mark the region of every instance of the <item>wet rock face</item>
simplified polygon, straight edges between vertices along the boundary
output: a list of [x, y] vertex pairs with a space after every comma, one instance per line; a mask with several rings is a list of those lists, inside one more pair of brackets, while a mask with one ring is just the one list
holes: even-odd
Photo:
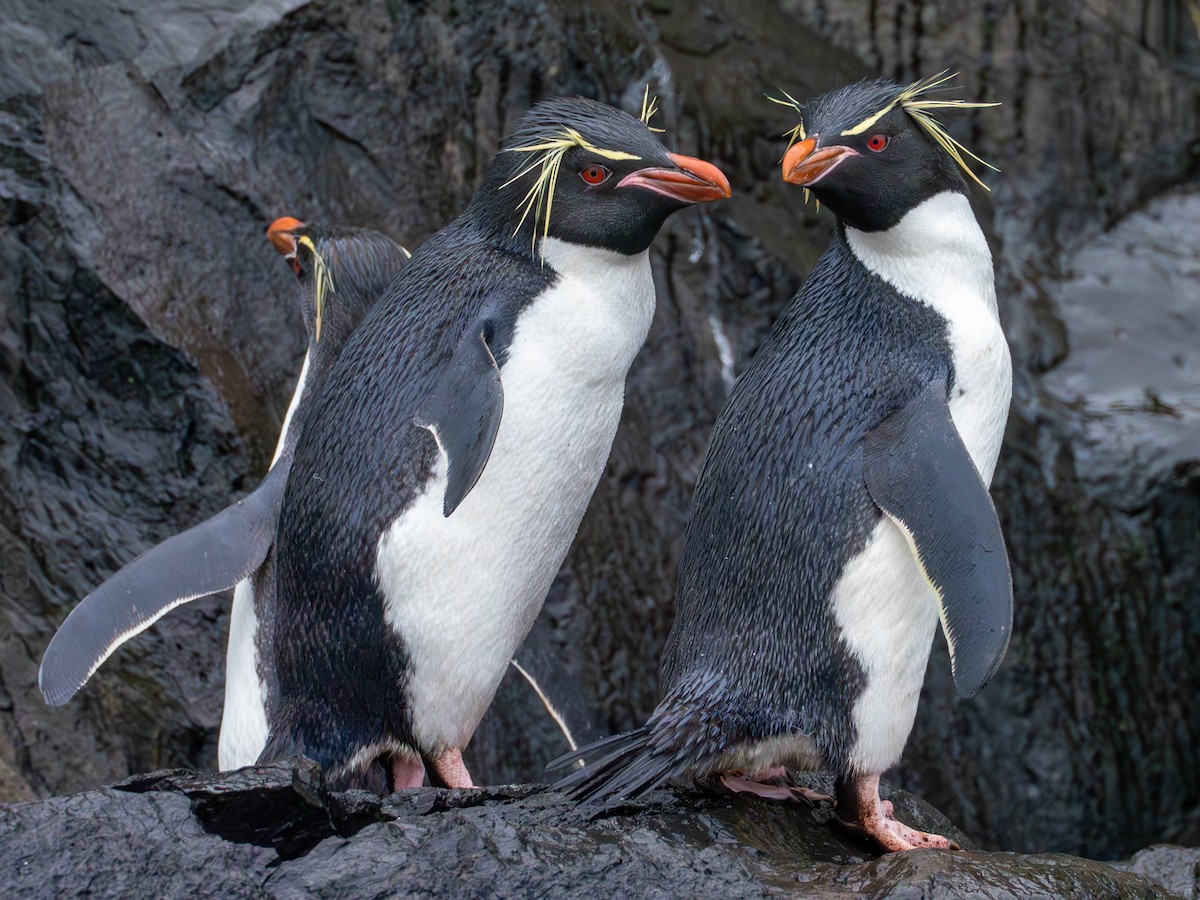
[[[974, 896], [999, 898], [1041, 896], [1167, 897], [1162, 880], [1186, 887], [1188, 850], [1131, 862], [1135, 872], [1064, 856], [969, 852], [916, 851], [878, 859], [869, 848], [823, 821], [830, 813], [743, 797], [709, 796], [681, 790], [657, 792], [639, 803], [607, 809], [574, 804], [536, 784], [462, 791], [419, 789], [381, 798], [363, 792], [327, 793], [317, 767], [303, 761], [212, 777], [179, 770], [155, 773], [80, 795], [0, 808], [0, 874], [7, 888], [24, 896], [75, 895], [86, 888], [91, 896], [165, 895], [276, 896], [314, 895], [528, 896], [759, 897], [798, 889], [815, 896]], [[900, 791], [892, 797], [900, 813], [923, 828], [943, 830], [970, 844], [940, 813]]]
[[[535, 99], [574, 91], [636, 109], [647, 81], [660, 96], [669, 145], [719, 163], [736, 190], [733, 201], [674, 216], [652, 252], [660, 300], [647, 348], [634, 365], [613, 457], [544, 612], [544, 646], [561, 654], [594, 734], [636, 725], [656, 702], [657, 657], [670, 623], [675, 566], [706, 436], [734, 378], [827, 242], [832, 225], [777, 177], [788, 113], [760, 98], [778, 86], [801, 98], [870, 73], [913, 79], [949, 67], [962, 70], [962, 97], [1004, 100], [1004, 107], [954, 119], [955, 133], [1004, 170], [980, 215], [994, 238], [999, 298], [1017, 369], [1013, 414], [994, 489], [1014, 563], [1018, 619], [1009, 657], [994, 682], [969, 704], [955, 700], [944, 653], [937, 651], [899, 781], [945, 808], [985, 847], [1065, 850], [1112, 858], [1157, 839], [1200, 841], [1200, 717], [1191, 714], [1200, 683], [1193, 655], [1200, 615], [1200, 497], [1194, 257], [1174, 253], [1195, 204], [1186, 188], [1129, 214], [1194, 171], [1198, 123], [1196, 46], [1183, 3], [907, 3], [894, 19], [889, 4], [601, 2], [371, 4], [290, 0], [57, 4], [16, 0], [0, 53], [0, 655], [0, 793], [9, 800], [85, 789], [155, 767], [214, 765], [227, 605], [212, 600], [179, 610], [114, 655], [73, 703], [49, 710], [36, 691], [36, 665], [52, 632], [78, 598], [137, 552], [216, 511], [256, 484], [268, 459], [303, 348], [289, 277], [261, 232], [279, 214], [375, 226], [412, 248], [462, 208], [502, 136]], [[562, 743], [527, 690], [509, 674], [470, 751], [473, 772], [490, 783], [535, 780]], [[189, 809], [179, 793], [137, 795], [150, 817]], [[403, 827], [371, 825], [393, 842]], [[905, 863], [872, 864], [889, 877]]]

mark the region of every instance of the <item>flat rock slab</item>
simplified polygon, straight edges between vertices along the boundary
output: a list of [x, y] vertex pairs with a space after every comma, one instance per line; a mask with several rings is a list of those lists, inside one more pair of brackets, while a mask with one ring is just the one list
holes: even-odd
[[[365, 792], [329, 793], [315, 763], [294, 761], [217, 776], [176, 769], [139, 776], [106, 788], [42, 801], [0, 806], [0, 881], [9, 897], [219, 895], [223, 897], [373, 896], [534, 897], [546, 896], [754, 897], [785, 893], [831, 897], [1177, 897], [1146, 876], [1092, 861], [1059, 855], [925, 851], [879, 857], [870, 846], [828, 825], [829, 809], [682, 790], [657, 791], [644, 800], [607, 807], [577, 804], [543, 786], [524, 785], [468, 790], [418, 789], [380, 798]], [[972, 843], [935, 809], [897, 790], [890, 795], [901, 817], [922, 829], [941, 831], [969, 848]], [[828, 791], [829, 783], [813, 776], [806, 785]]]

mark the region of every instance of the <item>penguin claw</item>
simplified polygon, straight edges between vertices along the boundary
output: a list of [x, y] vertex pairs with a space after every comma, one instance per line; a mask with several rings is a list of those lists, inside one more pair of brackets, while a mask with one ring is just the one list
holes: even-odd
[[917, 849], [929, 849], [962, 850], [960, 845], [942, 835], [924, 832], [907, 825], [889, 815], [882, 815], [852, 822], [836, 817], [839, 825], [850, 832], [869, 838], [882, 847], [885, 852], [896, 852]]
[[836, 786], [837, 801], [835, 808], [835, 819], [844, 829], [875, 841], [886, 852], [896, 852], [915, 849], [931, 849], [962, 850], [960, 845], [944, 836], [918, 830], [896, 819], [892, 802], [880, 799], [878, 792], [879, 775], [871, 775], [838, 780]]
[[795, 785], [789, 787], [792, 793], [797, 799], [802, 801], [813, 807], [823, 803], [827, 803], [833, 806], [836, 802], [834, 797], [808, 788], [803, 786]]
[[756, 777], [748, 777], [739, 770], [722, 773], [720, 780], [723, 786], [735, 793], [748, 793], [767, 799], [783, 801], [799, 801], [814, 807], [823, 802], [834, 804], [834, 798], [803, 786], [790, 784], [785, 770], [782, 766], [756, 774]]

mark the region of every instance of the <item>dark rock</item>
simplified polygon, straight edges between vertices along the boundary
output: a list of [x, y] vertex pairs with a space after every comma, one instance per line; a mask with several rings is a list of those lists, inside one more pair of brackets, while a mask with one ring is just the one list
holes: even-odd
[[[1074, 896], [1149, 898], [1170, 896], [1153, 878], [1062, 855], [919, 851], [879, 858], [870, 848], [827, 823], [831, 812], [737, 796], [706, 795], [683, 789], [656, 792], [641, 801], [608, 808], [575, 804], [541, 786], [525, 785], [468, 790], [418, 789], [381, 799], [365, 793], [327, 794], [318, 768], [305, 760], [207, 777], [173, 769], [81, 795], [0, 807], [0, 878], [13, 896], [178, 896], [187, 893], [227, 896], [362, 896], [531, 897], [535, 896], [758, 897], [786, 892], [825, 896], [1028, 898]], [[965, 839], [941, 814], [902, 791], [890, 793], [899, 812], [914, 824]], [[809, 786], [828, 789], [828, 783], [809, 778]]]
[[1139, 851], [1130, 859], [1111, 863], [1115, 868], [1143, 875], [1161, 884], [1169, 891], [1185, 900], [1194, 900], [1200, 896], [1200, 848], [1163, 845], [1155, 845]]
[[[955, 698], [944, 651], [936, 651], [906, 761], [894, 778], [946, 809], [985, 847], [1069, 851], [1114, 858], [1157, 840], [1196, 841], [1200, 830], [1200, 668], [1193, 663], [1200, 619], [1200, 413], [1195, 256], [1172, 249], [1188, 240], [1200, 133], [1200, 50], [1185, 0], [990, 3], [718, 0], [703, 3], [432, 0], [421, 4], [284, 0], [97, 0], [83, 5], [8, 0], [0, 56], [0, 788], [8, 800], [83, 790], [153, 768], [213, 765], [221, 698], [225, 605], [209, 600], [177, 611], [114, 655], [72, 704], [49, 710], [36, 691], [36, 666], [55, 626], [88, 590], [143, 548], [215, 512], [258, 483], [302, 349], [288, 274], [261, 236], [264, 225], [281, 213], [374, 226], [413, 247], [461, 208], [503, 134], [538, 97], [575, 91], [636, 108], [647, 81], [660, 96], [670, 143], [722, 165], [736, 189], [732, 202], [675, 217], [653, 250], [660, 302], [648, 345], [631, 372], [626, 412], [608, 468], [543, 615], [546, 646], [562, 658], [595, 734], [630, 728], [654, 705], [658, 654], [671, 621], [675, 563], [707, 433], [737, 373], [827, 241], [831, 224], [776, 176], [788, 112], [761, 99], [777, 87], [803, 98], [872, 72], [911, 80], [948, 67], [962, 70], [962, 97], [1003, 100], [1002, 108], [949, 118], [956, 134], [1003, 169], [981, 214], [994, 238], [1001, 308], [1018, 371], [1012, 418], [994, 489], [1012, 553], [1018, 614], [1010, 655], [994, 682], [971, 703]], [[534, 780], [561, 747], [557, 733], [520, 682], [508, 678], [469, 752], [482, 781]], [[171, 791], [121, 796], [154, 817], [186, 799]], [[322, 812], [304, 833], [324, 834]]]

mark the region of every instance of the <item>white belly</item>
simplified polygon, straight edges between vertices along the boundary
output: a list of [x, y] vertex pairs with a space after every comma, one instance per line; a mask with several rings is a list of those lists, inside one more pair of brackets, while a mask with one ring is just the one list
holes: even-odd
[[[889, 231], [869, 234], [847, 229], [847, 240], [856, 256], [870, 269], [907, 296], [935, 308], [946, 320], [956, 374], [949, 405], [953, 422], [985, 485], [990, 484], [1003, 438], [1011, 393], [1011, 358], [997, 315], [991, 255], [965, 196], [946, 192], [923, 202]], [[919, 569], [903, 532], [886, 517], [877, 524], [863, 552], [846, 567], [831, 596], [833, 613], [847, 644], [865, 672], [868, 684], [852, 710], [858, 736], [850, 762], [861, 773], [879, 773], [898, 762], [914, 718], [938, 616], [936, 596]]]
[[257, 628], [254, 591], [250, 580], [245, 580], [236, 585], [232, 607], [226, 669], [225, 699], [218, 746], [218, 767], [224, 771], [255, 764], [269, 737], [264, 692], [258, 673], [255, 641]]
[[443, 456], [425, 492], [385, 532], [378, 545], [377, 574], [386, 602], [386, 618], [405, 643], [411, 663], [408, 687], [415, 739], [425, 753], [464, 747], [489, 704], [510, 659], [528, 631], [567, 552], [604, 467], [620, 419], [626, 374], [648, 331], [655, 303], [648, 254], [628, 257], [548, 239], [544, 259], [562, 277], [521, 314], [501, 375], [504, 392], [503, 414], [493, 451], [476, 486], [448, 519], [441, 514], [447, 472]]
[[[258, 619], [252, 579], [246, 579], [236, 585], [231, 613], [225, 677], [225, 697], [218, 746], [218, 767], [224, 771], [254, 764], [265, 746], [268, 736], [264, 689], [259, 676], [256, 640]], [[311, 352], [305, 354], [295, 390], [284, 418], [271, 465], [275, 465], [283, 451], [293, 418], [305, 390], [309, 374]]]
[[832, 610], [844, 640], [864, 671], [867, 685], [854, 704], [852, 716], [858, 734], [849, 761], [856, 772], [881, 773], [898, 761], [912, 726], [938, 617], [936, 598], [918, 567], [903, 533], [886, 516], [876, 525], [862, 553], [846, 566], [831, 596]]

